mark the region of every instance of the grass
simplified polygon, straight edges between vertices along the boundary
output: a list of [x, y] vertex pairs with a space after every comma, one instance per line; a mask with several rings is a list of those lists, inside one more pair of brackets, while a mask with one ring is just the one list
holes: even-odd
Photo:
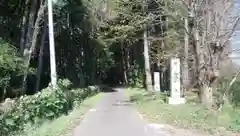
[[104, 94], [102, 93], [100, 93], [96, 95], [88, 98], [85, 100], [83, 102], [79, 107], [74, 108], [72, 112], [71, 112], [67, 115], [62, 116], [50, 122], [46, 122], [42, 125], [37, 127], [33, 127], [29, 125], [27, 126], [25, 131], [20, 133], [14, 136], [67, 136], [71, 135], [72, 130], [79, 124], [84, 114], [90, 109], [95, 106], [96, 103], [101, 99]]
[[128, 89], [127, 94], [130, 98], [131, 102], [135, 105], [144, 118], [152, 122], [156, 123], [169, 124], [177, 127], [190, 129], [201, 130], [208, 133], [215, 134], [220, 132], [221, 134], [228, 133], [224, 135], [230, 135], [230, 131], [240, 132], [240, 111], [231, 107], [226, 107], [221, 111], [215, 111], [215, 112], [208, 110], [199, 104], [193, 103], [188, 103], [180, 105], [170, 105], [165, 103], [166, 95], [162, 94], [152, 93], [147, 92], [141, 89], [131, 88], [133, 89]]

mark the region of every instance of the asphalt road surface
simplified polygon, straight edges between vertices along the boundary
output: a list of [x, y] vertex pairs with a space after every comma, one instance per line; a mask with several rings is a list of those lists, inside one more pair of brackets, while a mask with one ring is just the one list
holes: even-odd
[[116, 92], [112, 92], [106, 93], [105, 97], [99, 102], [95, 108], [90, 110], [85, 116], [81, 123], [74, 129], [73, 134], [72, 136], [169, 136], [167, 133], [163, 132], [159, 126], [149, 124], [142, 120], [138, 113], [137, 112], [131, 105], [128, 98], [124, 96], [124, 89], [119, 88], [115, 88]]

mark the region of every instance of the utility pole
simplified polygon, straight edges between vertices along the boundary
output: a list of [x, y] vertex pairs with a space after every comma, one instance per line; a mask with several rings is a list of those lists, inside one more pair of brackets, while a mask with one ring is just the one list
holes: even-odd
[[189, 39], [188, 32], [189, 34], [188, 23], [188, 17], [185, 17], [184, 21], [185, 27], [185, 33], [184, 42], [185, 40], [184, 49], [184, 54], [183, 69], [183, 89], [184, 89], [183, 91], [185, 92], [188, 86], [189, 82], [189, 74], [188, 59], [188, 51]]
[[50, 57], [50, 62], [51, 78], [51, 84], [53, 88], [56, 88], [57, 82], [56, 66], [55, 56], [55, 52], [54, 37], [53, 21], [52, 5], [52, 0], [48, 0], [48, 14], [49, 30], [49, 41]]
[[[187, 90], [189, 86], [189, 67], [188, 63], [189, 49], [189, 18], [191, 18], [192, 14], [192, 10], [190, 10], [192, 9], [188, 10], [188, 14], [184, 19], [185, 36], [184, 37], [184, 56], [183, 65], [182, 74], [183, 78], [182, 82], [183, 84], [182, 88], [183, 90], [182, 89], [183, 96]], [[192, 3], [191, 4], [191, 0], [186, 0], [185, 2], [187, 3], [187, 7], [188, 9], [190, 8]]]

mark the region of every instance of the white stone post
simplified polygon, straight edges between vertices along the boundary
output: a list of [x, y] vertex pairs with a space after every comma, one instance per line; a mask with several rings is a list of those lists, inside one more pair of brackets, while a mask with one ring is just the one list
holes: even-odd
[[156, 91], [160, 91], [160, 72], [154, 72], [154, 90]]
[[172, 58], [171, 60], [170, 69], [170, 73], [171, 71], [170, 76], [171, 76], [170, 79], [170, 87], [171, 91], [170, 96], [168, 100], [169, 104], [174, 104], [172, 105], [181, 104], [185, 103], [185, 99], [181, 97], [181, 85], [180, 76], [181, 78], [180, 69], [180, 59], [178, 58]]

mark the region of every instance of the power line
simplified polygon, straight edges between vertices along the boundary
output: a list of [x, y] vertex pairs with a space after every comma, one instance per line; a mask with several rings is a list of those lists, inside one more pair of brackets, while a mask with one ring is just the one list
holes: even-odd
[[240, 49], [234, 49], [231, 51], [235, 52], [239, 52], [240, 50]]
[[230, 57], [230, 59], [240, 59], [240, 57]]

